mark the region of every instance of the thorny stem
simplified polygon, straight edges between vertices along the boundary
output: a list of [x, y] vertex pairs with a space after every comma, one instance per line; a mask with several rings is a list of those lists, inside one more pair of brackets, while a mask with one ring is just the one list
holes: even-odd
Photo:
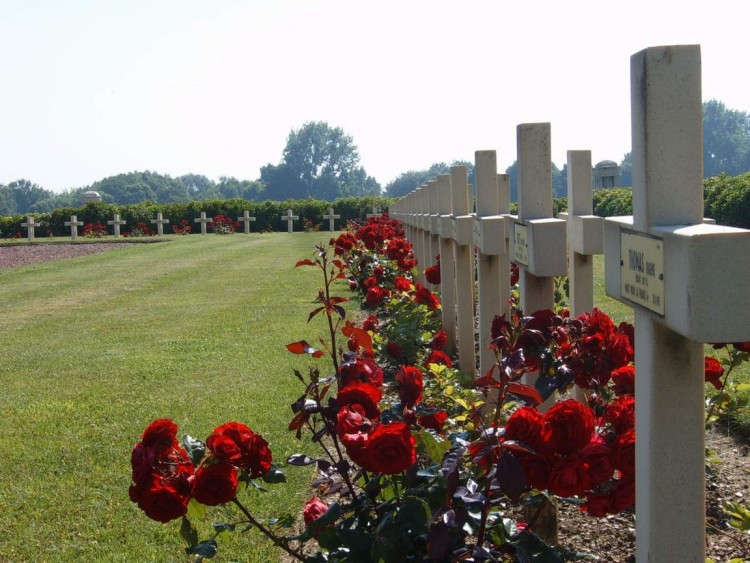
[[[486, 480], [484, 494], [485, 498], [482, 510], [482, 515], [477, 536], [477, 546], [483, 545], [486, 529], [486, 525], [490, 510], [490, 505], [491, 479], [487, 478]], [[494, 417], [491, 427], [493, 434], [493, 441], [496, 439], [495, 434], [500, 417], [503, 403], [504, 403], [507, 392], [507, 385], [502, 388], [501, 394], [499, 394]]]
[[301, 561], [305, 561], [305, 558], [301, 555], [293, 550], [271, 531], [255, 519], [252, 515], [235, 497], [232, 501], [242, 512], [246, 517], [250, 523], [256, 527], [278, 547], [285, 551], [294, 558]]

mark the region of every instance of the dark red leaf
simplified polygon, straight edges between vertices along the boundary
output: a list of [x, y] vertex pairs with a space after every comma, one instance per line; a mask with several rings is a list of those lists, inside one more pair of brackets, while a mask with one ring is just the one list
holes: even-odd
[[368, 332], [363, 329], [351, 326], [347, 326], [342, 329], [343, 335], [353, 340], [358, 347], [362, 347], [367, 351], [372, 351], [372, 338]]
[[341, 319], [345, 319], [346, 313], [345, 309], [342, 307], [335, 305], [331, 306], [336, 312], [339, 316]]
[[328, 300], [331, 305], [335, 305], [341, 303], [350, 301], [349, 300], [349, 299], [345, 297], [332, 297]]
[[310, 412], [300, 411], [292, 420], [289, 425], [289, 430], [291, 431], [300, 429], [307, 421], [310, 416]]
[[316, 358], [322, 357], [324, 354], [323, 352], [310, 346], [305, 340], [285, 345], [290, 352], [297, 354], [309, 354]]
[[543, 399], [539, 392], [534, 388], [525, 384], [515, 383], [509, 383], [507, 389], [507, 391], [520, 398], [533, 406], [535, 406], [543, 402]]
[[295, 265], [295, 268], [301, 266], [317, 266], [316, 262], [313, 261], [309, 259], [299, 260]]
[[501, 489], [513, 502], [517, 502], [525, 488], [526, 484], [526, 480], [524, 470], [520, 463], [511, 453], [506, 453], [498, 460], [496, 478]]
[[310, 320], [316, 316], [319, 313], [325, 309], [325, 307], [320, 307], [318, 308], [313, 310], [309, 315], [307, 323], [308, 322], [310, 322]]

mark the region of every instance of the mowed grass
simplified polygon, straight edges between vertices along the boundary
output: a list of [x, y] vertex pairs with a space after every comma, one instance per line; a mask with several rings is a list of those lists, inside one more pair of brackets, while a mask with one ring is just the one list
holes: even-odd
[[[217, 425], [234, 420], [247, 423], [269, 441], [278, 465], [290, 454], [305, 449], [286, 428], [291, 416], [290, 404], [302, 393], [301, 385], [291, 372], [292, 367], [306, 369], [308, 359], [287, 353], [284, 344], [305, 338], [313, 342], [323, 329], [322, 319], [307, 325], [307, 315], [321, 282], [317, 269], [293, 267], [297, 260], [311, 256], [314, 244], [328, 239], [327, 233], [175, 237], [164, 243], [132, 246], [90, 256], [0, 272], [0, 416], [4, 423], [0, 443], [0, 561], [185, 561], [178, 520], [165, 525], [149, 520], [129, 499], [131, 449], [148, 423], [157, 418], [171, 417], [181, 430], [203, 440]], [[267, 494], [252, 492], [249, 503], [260, 518], [298, 512], [309, 494], [307, 469], [287, 468], [288, 485], [271, 485]], [[218, 561], [276, 561], [280, 555], [253, 531], [220, 542]], [[202, 528], [201, 539], [208, 539], [209, 530]]]

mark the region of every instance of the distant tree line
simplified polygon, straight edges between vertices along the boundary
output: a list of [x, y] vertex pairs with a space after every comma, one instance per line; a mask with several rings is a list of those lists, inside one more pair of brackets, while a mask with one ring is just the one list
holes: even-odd
[[[0, 216], [50, 211], [56, 208], [80, 205], [83, 193], [91, 190], [99, 192], [107, 203], [130, 204], [146, 201], [157, 203], [177, 203], [238, 198], [253, 201], [315, 198], [331, 202], [338, 198], [381, 194], [381, 185], [361, 167], [359, 151], [352, 138], [339, 127], [333, 127], [324, 122], [307, 122], [299, 129], [290, 132], [279, 163], [262, 166], [258, 180], [242, 180], [232, 177], [221, 177], [217, 182], [199, 174], [190, 174], [174, 177], [149, 171], [124, 173], [97, 181], [90, 186], [70, 189], [60, 193], [51, 192], [26, 179], [20, 179], [0, 186]], [[716, 99], [703, 103], [704, 178], [722, 175], [735, 176], [750, 171], [750, 116], [745, 112], [729, 109]], [[467, 165], [470, 183], [474, 184], [474, 172], [472, 162], [455, 161], [450, 164], [436, 162], [426, 169], [405, 171], [384, 187], [387, 197], [401, 197], [440, 174], [448, 174], [452, 165]], [[560, 169], [552, 162], [552, 197], [567, 196], [567, 163]], [[622, 187], [632, 185], [632, 157], [628, 152], [620, 162]], [[517, 162], [513, 162], [505, 171], [509, 175], [511, 201], [517, 201]]]

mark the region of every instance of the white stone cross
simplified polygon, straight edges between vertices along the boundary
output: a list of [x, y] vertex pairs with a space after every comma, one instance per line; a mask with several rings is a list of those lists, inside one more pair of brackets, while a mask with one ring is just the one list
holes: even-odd
[[250, 234], [250, 223], [256, 221], [256, 218], [250, 216], [250, 212], [246, 209], [243, 213], [244, 216], [238, 217], [238, 222], [242, 222], [244, 225], [244, 230], [245, 234]]
[[205, 212], [201, 212], [200, 218], [195, 218], [193, 222], [201, 224], [201, 234], [203, 235], [207, 234], [207, 224], [213, 221], [213, 217], [207, 217]]
[[64, 222], [64, 225], [70, 227], [71, 239], [76, 241], [78, 233], [78, 226], [83, 226], [84, 223], [82, 221], [78, 221], [76, 215], [70, 215], [70, 221]]
[[474, 291], [475, 281], [473, 256], [473, 230], [474, 218], [470, 214], [470, 195], [466, 166], [452, 166], [451, 171], [451, 216], [453, 224], [450, 231], [453, 242], [452, 256], [455, 264], [457, 332], [457, 350], [460, 369], [469, 375], [474, 373], [476, 364], [474, 315]]
[[606, 293], [635, 308], [636, 422], [636, 555], [637, 561], [705, 561], [705, 482], [704, 342], [737, 342], [750, 340], [750, 231], [703, 223], [701, 53], [698, 45], [649, 48], [631, 56], [631, 106], [633, 174], [633, 216], [605, 219], [605, 241]]
[[151, 223], [157, 225], [157, 232], [158, 236], [163, 236], [163, 224], [168, 224], [171, 222], [167, 219], [162, 219], [162, 212], [157, 212], [157, 217], [155, 220], [151, 220]]
[[[558, 218], [566, 220], [567, 226], [569, 297], [571, 315], [575, 317], [591, 311], [594, 306], [593, 298], [594, 290], [593, 265], [593, 255], [603, 254], [603, 218], [593, 215], [591, 151], [578, 150], [567, 152], [568, 206], [568, 213], [559, 213]], [[573, 391], [574, 398], [585, 401], [585, 391], [576, 385]]]
[[436, 187], [437, 193], [437, 206], [439, 226], [440, 280], [440, 293], [442, 305], [442, 327], [448, 335], [446, 343], [445, 352], [451, 356], [455, 351], [456, 345], [456, 328], [457, 324], [455, 264], [453, 254], [453, 217], [451, 211], [451, 175], [438, 175]]
[[331, 232], [335, 231], [335, 219], [340, 219], [341, 216], [337, 214], [334, 214], [334, 211], [332, 207], [329, 207], [328, 214], [323, 215], [323, 219], [327, 219], [329, 222], [329, 229]]
[[510, 291], [510, 268], [506, 250], [505, 218], [501, 213], [509, 213], [508, 175], [497, 175], [497, 156], [494, 150], [475, 151], [476, 205], [473, 226], [473, 241], [478, 250], [477, 263], [479, 355], [480, 375], [486, 374], [496, 361], [493, 351], [489, 347], [491, 340], [491, 328], [494, 317], [507, 313]]
[[35, 228], [42, 226], [35, 222], [35, 218], [32, 216], [27, 216], [27, 222], [21, 223], [21, 226], [27, 228], [27, 236], [29, 241], [34, 240], [35, 232]]
[[120, 219], [120, 214], [114, 214], [113, 219], [107, 221], [107, 224], [113, 226], [113, 232], [115, 237], [120, 237], [120, 226], [126, 224], [126, 221]]
[[366, 215], [366, 218], [374, 218], [380, 216], [380, 211], [377, 206], [374, 205], [372, 208], [372, 213]]
[[292, 210], [288, 209], [286, 214], [281, 215], [281, 219], [287, 222], [288, 233], [293, 233], [293, 222], [299, 219], [299, 216], [293, 214]]

